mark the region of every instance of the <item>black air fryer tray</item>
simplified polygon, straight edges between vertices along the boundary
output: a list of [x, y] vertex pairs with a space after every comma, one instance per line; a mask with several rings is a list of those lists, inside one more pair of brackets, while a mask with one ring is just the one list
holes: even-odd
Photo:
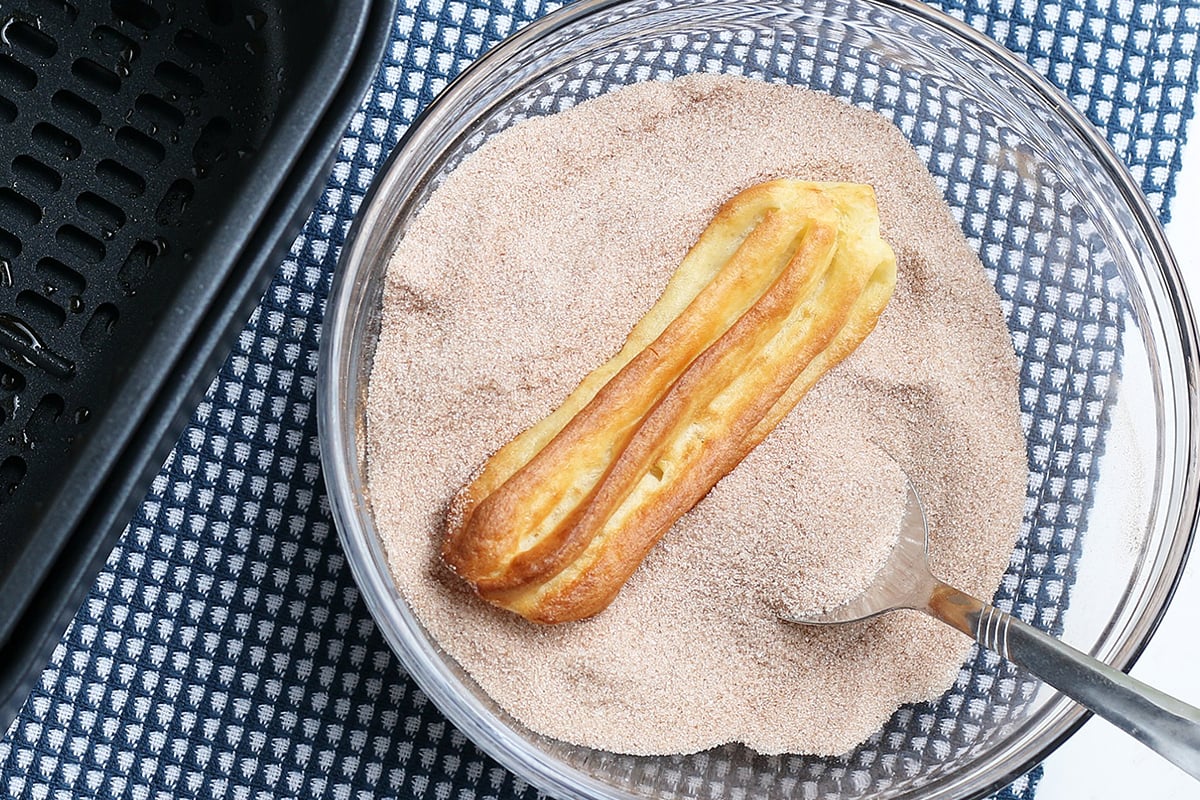
[[8, 726], [119, 533], [310, 209], [327, 175], [340, 136], [370, 80], [394, 14], [394, 0], [0, 0], [0, 732]]

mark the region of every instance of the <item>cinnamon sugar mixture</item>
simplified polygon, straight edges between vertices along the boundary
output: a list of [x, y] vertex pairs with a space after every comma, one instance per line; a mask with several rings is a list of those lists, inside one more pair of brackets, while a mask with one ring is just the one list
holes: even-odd
[[[868, 737], [904, 702], [935, 698], [951, 685], [971, 643], [948, 627], [905, 611], [853, 626], [816, 630], [778, 621], [779, 608], [810, 609], [840, 604], [868, 584], [894, 541], [904, 499], [903, 480], [889, 453], [909, 472], [928, 504], [935, 569], [966, 590], [990, 597], [1003, 573], [1022, 519], [1026, 471], [1017, 395], [1017, 367], [996, 295], [919, 158], [887, 120], [810, 91], [730, 77], [701, 76], [625, 88], [562, 113], [521, 123], [495, 137], [462, 164], [429, 199], [388, 266], [381, 332], [369, 388], [367, 435], [371, 501], [397, 585], [427, 629], [497, 703], [534, 731], [580, 745], [633, 754], [681, 753], [738, 740], [762, 752], [842, 753]], [[776, 430], [663, 538], [606, 612], [581, 622], [543, 628], [481, 602], [437, 560], [443, 515], [452, 496], [495, 449], [555, 408], [588, 372], [614, 354], [723, 201], [752, 184], [775, 177], [867, 182], [877, 190], [885, 236], [899, 256], [899, 285], [876, 330], [854, 354], [824, 378]]]

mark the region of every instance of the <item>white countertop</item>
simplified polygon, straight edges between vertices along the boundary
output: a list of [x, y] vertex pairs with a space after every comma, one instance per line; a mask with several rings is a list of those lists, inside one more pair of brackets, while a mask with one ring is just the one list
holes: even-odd
[[[1093, 718], [1046, 760], [1044, 777], [1036, 793], [1037, 800], [1170, 800], [1200, 797], [1200, 783], [1104, 721]], [[1200, 547], [1194, 547], [1182, 581], [1158, 631], [1130, 674], [1192, 705], [1200, 705]], [[1187, 284], [1194, 307], [1200, 307], [1200, 142], [1200, 126], [1192, 125], [1193, 139], [1183, 152], [1176, 197], [1172, 205], [1172, 223], [1167, 226], [1167, 234]]]

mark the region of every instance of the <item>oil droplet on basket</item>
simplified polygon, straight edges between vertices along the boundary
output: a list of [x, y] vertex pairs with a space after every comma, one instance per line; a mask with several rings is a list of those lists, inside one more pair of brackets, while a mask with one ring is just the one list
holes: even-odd
[[[30, 326], [22, 320], [12, 314], [0, 313], [0, 344], [3, 338], [14, 339], [34, 350], [43, 350], [45, 345]], [[26, 365], [36, 367], [35, 363], [27, 357], [18, 353], [14, 353], [17, 359]]]
[[245, 18], [250, 28], [255, 31], [262, 29], [268, 18], [266, 13], [257, 9], [250, 13], [246, 14]]
[[68, 308], [73, 313], [80, 313], [84, 307], [83, 299], [78, 295], [72, 295], [68, 302]]
[[87, 407], [81, 406], [74, 412], [74, 420], [75, 424], [82, 424], [88, 420], [91, 412]]
[[35, 28], [38, 30], [42, 30], [41, 20], [35, 16], [20, 12], [16, 12], [9, 15], [0, 21], [0, 45], [8, 46], [12, 46], [12, 42], [10, 38], [10, 32], [14, 25], [21, 23]]
[[0, 258], [0, 287], [10, 287], [14, 285], [14, 281], [11, 264], [7, 259]]
[[58, 287], [50, 282], [45, 282], [43, 285], [44, 295], [51, 296], [58, 292]]

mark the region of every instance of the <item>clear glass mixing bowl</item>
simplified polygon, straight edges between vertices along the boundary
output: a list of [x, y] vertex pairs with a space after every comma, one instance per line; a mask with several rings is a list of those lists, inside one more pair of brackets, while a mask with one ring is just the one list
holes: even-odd
[[816, 88], [891, 118], [921, 154], [998, 289], [1022, 366], [1022, 403], [1031, 466], [1026, 524], [995, 602], [1110, 663], [1127, 669], [1152, 634], [1182, 569], [1194, 527], [1196, 504], [1196, 331], [1178, 273], [1155, 217], [1113, 152], [1064, 98], [1006, 50], [921, 3], [904, 0], [713, 0], [581, 0], [524, 29], [479, 59], [426, 110], [378, 177], [345, 248], [323, 328], [319, 396], [322, 456], [332, 508], [350, 564], [376, 621], [414, 679], [456, 726], [499, 762], [544, 791], [564, 797], [793, 797], [960, 798], [981, 796], [1035, 764], [1083, 721], [1082, 710], [987, 652], [965, 663], [958, 684], [939, 702], [902, 708], [880, 733], [845, 757], [763, 756], [735, 745], [687, 756], [628, 757], [570, 746], [533, 734], [504, 714], [428, 636], [391, 580], [372, 519], [364, 469], [364, 402], [377, 328], [385, 264], [411, 218], [447, 173], [488, 137], [526, 117], [552, 113], [625, 84], [701, 71], [733, 73]]

